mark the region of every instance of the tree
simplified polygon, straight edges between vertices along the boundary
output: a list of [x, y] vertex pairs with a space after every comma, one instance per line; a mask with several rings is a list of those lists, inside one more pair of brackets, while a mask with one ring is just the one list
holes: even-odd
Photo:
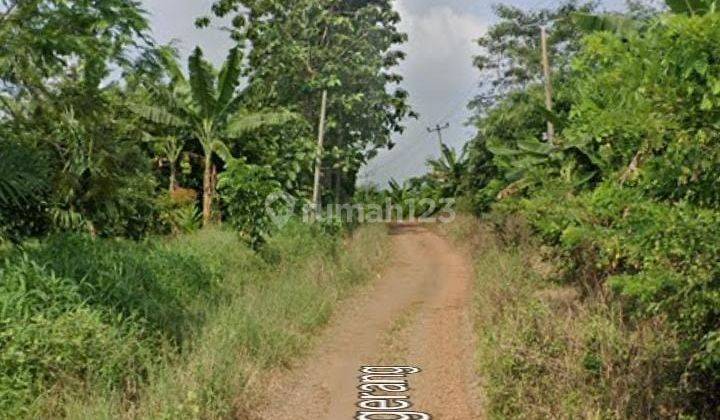
[[[514, 191], [533, 184], [536, 179], [527, 177], [528, 165], [539, 158], [543, 165], [552, 161], [547, 154], [551, 152], [537, 154], [533, 140], [542, 141], [548, 118], [557, 123], [567, 119], [573, 99], [568, 87], [572, 72], [572, 60], [580, 49], [584, 29], [577, 25], [577, 16], [589, 16], [595, 7], [593, 3], [573, 0], [563, 2], [555, 8], [535, 11], [525, 11], [513, 6], [498, 5], [495, 12], [500, 19], [478, 42], [484, 52], [475, 58], [475, 64], [481, 74], [481, 93], [469, 104], [476, 112], [473, 121], [478, 130], [477, 135], [468, 145], [468, 166], [463, 184], [467, 191], [473, 198], [478, 209], [485, 210], [498, 194], [509, 187]], [[543, 91], [541, 87], [542, 77], [540, 42], [540, 25], [549, 27], [549, 50], [552, 57], [554, 94], [554, 110], [551, 114], [545, 109]], [[513, 166], [519, 160], [523, 162], [523, 170]], [[533, 151], [522, 150], [529, 144], [533, 144]], [[497, 154], [498, 150], [509, 152]]]
[[430, 159], [427, 163], [431, 170], [430, 177], [441, 187], [443, 197], [456, 197], [459, 193], [465, 174], [467, 166], [466, 153], [465, 147], [459, 155], [455, 149], [453, 149], [442, 143], [442, 153], [440, 159]]
[[232, 48], [220, 72], [216, 72], [211, 65], [204, 59], [202, 50], [198, 47], [188, 59], [188, 78], [183, 74], [173, 56], [166, 51], [162, 56], [165, 67], [171, 79], [167, 86], [147, 86], [151, 96], [158, 105], [141, 105], [135, 108], [146, 120], [177, 130], [181, 130], [199, 143], [203, 152], [203, 222], [206, 226], [212, 220], [212, 206], [215, 189], [213, 157], [217, 156], [225, 161], [232, 159], [227, 142], [244, 132], [269, 124], [276, 124], [286, 121], [293, 116], [287, 112], [252, 112], [242, 108], [243, 92], [237, 91], [240, 82], [242, 55], [239, 48]]
[[591, 13], [594, 9], [593, 3], [575, 0], [566, 0], [554, 9], [546, 9], [535, 11], [525, 11], [515, 6], [503, 5], [495, 5], [495, 13], [500, 21], [493, 25], [477, 42], [484, 52], [474, 58], [474, 64], [481, 73], [481, 93], [471, 103], [481, 114], [486, 107], [493, 105], [510, 93], [542, 80], [542, 69], [540, 45], [540, 26], [549, 26], [549, 52], [552, 57], [554, 77], [561, 81], [569, 69], [571, 56], [578, 50], [583, 31], [573, 22], [572, 16], [578, 13]]
[[[263, 1], [247, 0], [224, 0], [216, 2], [213, 11], [218, 16], [233, 16], [234, 37], [249, 46], [248, 99], [253, 107], [283, 107], [299, 112], [309, 127], [315, 127], [319, 116], [321, 94], [324, 89], [329, 92], [327, 135], [327, 147], [323, 165], [325, 169], [324, 186], [340, 199], [352, 196], [356, 175], [361, 165], [374, 155], [379, 148], [392, 147], [391, 134], [403, 131], [402, 120], [412, 114], [407, 103], [407, 93], [396, 86], [403, 79], [392, 70], [405, 56], [395, 48], [407, 39], [397, 28], [400, 18], [389, 0], [357, 1], [322, 0]], [[199, 23], [207, 24], [210, 19], [204, 19]]]
[[121, 84], [108, 81], [112, 69], [125, 70], [132, 66], [129, 51], [144, 51], [150, 44], [145, 34], [148, 28], [144, 13], [136, 1], [112, 0], [100, 2], [47, 0], [2, 0], [0, 4], [0, 131], [4, 145], [27, 154], [26, 162], [20, 166], [5, 162], [2, 176], [16, 185], [37, 162], [42, 162], [43, 169], [32, 176], [44, 188], [22, 187], [24, 199], [20, 208], [5, 208], [16, 214], [10, 224], [18, 234], [44, 233], [52, 229], [86, 229], [94, 234], [137, 234], [148, 221], [149, 203], [154, 189], [147, 158], [137, 140], [140, 134], [133, 116], [126, 111], [126, 97]]
[[145, 33], [149, 29], [144, 10], [139, 6], [139, 2], [124, 0], [87, 1], [71, 0], [0, 0], [0, 78], [5, 84], [0, 91], [18, 97], [33, 94], [37, 100], [51, 93], [56, 77], [67, 74], [72, 69], [77, 80], [83, 80], [89, 85], [98, 86], [107, 73], [109, 67], [129, 65], [131, 61], [127, 54], [130, 46], [141, 50], [150, 42]]

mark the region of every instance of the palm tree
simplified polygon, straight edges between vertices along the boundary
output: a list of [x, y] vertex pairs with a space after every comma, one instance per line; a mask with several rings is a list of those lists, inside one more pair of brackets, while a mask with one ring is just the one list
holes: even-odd
[[185, 132], [200, 143], [203, 151], [204, 168], [203, 183], [203, 224], [207, 225], [212, 220], [212, 204], [215, 190], [212, 160], [215, 155], [226, 161], [232, 158], [226, 143], [244, 132], [269, 124], [279, 124], [293, 117], [290, 112], [250, 112], [242, 108], [243, 92], [238, 90], [242, 68], [242, 55], [238, 48], [232, 48], [219, 73], [204, 59], [202, 51], [198, 46], [189, 58], [187, 79], [180, 69], [173, 53], [168, 49], [162, 50], [160, 55], [163, 65], [170, 76], [170, 84], [165, 86], [148, 86], [154, 105], [136, 106], [136, 111], [145, 118], [157, 124]]

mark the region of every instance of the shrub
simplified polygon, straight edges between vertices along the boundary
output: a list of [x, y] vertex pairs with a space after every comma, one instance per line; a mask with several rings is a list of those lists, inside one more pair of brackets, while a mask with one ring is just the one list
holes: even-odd
[[629, 314], [638, 319], [664, 317], [682, 341], [682, 354], [687, 368], [676, 375], [675, 381], [693, 407], [702, 413], [718, 404], [714, 397], [720, 389], [720, 355], [717, 344], [717, 333], [720, 322], [720, 263], [717, 259], [720, 249], [716, 239], [720, 234], [720, 212], [696, 207], [687, 203], [669, 204], [648, 198], [639, 188], [624, 187], [608, 182], [593, 191], [561, 200], [549, 192], [519, 202], [518, 207], [544, 239], [557, 246], [558, 257], [565, 262], [565, 279], [586, 289], [609, 293], [609, 287], [624, 304]]
[[227, 168], [220, 176], [218, 185], [227, 218], [227, 222], [237, 229], [245, 240], [254, 247], [266, 240], [268, 236], [275, 228], [270, 211], [280, 213], [286, 209], [282, 208], [287, 204], [284, 200], [282, 186], [274, 177], [271, 167], [250, 165], [240, 160], [234, 160], [228, 164]]
[[28, 251], [30, 258], [44, 265], [59, 276], [74, 280], [81, 296], [89, 305], [126, 317], [137, 317], [143, 319], [152, 331], [159, 331], [179, 343], [201, 315], [192, 311], [192, 302], [198, 299], [211, 299], [221, 278], [222, 268], [207, 263], [191, 253], [177, 252], [156, 242], [139, 243], [122, 240], [96, 240], [80, 235], [57, 235]]
[[10, 249], [0, 267], [0, 408], [9, 418], [79, 418], [116, 417], [122, 414], [143, 418], [205, 417], [218, 419], [246, 406], [235, 401], [238, 394], [249, 398], [254, 395], [249, 381], [264, 369], [285, 365], [300, 352], [307, 349], [314, 333], [327, 322], [334, 307], [355, 283], [367, 278], [384, 256], [381, 229], [361, 230], [353, 242], [346, 245], [339, 236], [326, 233], [322, 227], [293, 222], [263, 247], [262, 256], [242, 243], [235, 232], [221, 229], [205, 229], [191, 235], [137, 242], [92, 238], [80, 235], [57, 235], [44, 242], [23, 244], [24, 251]]
[[[606, 304], [599, 295], [583, 297], [573, 285], [560, 285], [554, 282], [557, 271], [548, 262], [542, 250], [527, 233], [523, 234], [519, 223], [513, 222], [502, 233], [484, 223], [462, 219], [449, 227], [451, 235], [464, 244], [473, 244], [476, 272], [475, 325], [478, 338], [478, 371], [482, 378], [488, 418], [657, 418], [679, 416], [685, 412], [687, 401], [683, 400], [678, 380], [685, 368], [681, 342], [662, 316], [636, 321], [626, 320], [619, 304]], [[502, 240], [506, 236], [514, 239], [512, 244]]]

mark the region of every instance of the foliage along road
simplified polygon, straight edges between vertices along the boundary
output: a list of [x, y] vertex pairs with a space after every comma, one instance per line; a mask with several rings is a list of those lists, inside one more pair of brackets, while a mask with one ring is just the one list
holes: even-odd
[[257, 415], [262, 419], [353, 419], [358, 411], [360, 369], [364, 366], [411, 366], [420, 368], [422, 372], [406, 377], [411, 389], [406, 393], [413, 406], [406, 411], [428, 412], [433, 418], [451, 420], [469, 420], [481, 417], [477, 402], [479, 394], [473, 374], [473, 350], [470, 305], [472, 298], [472, 271], [467, 260], [442, 238], [420, 226], [398, 226], [393, 228], [393, 253], [391, 266], [364, 292], [346, 302], [320, 340], [314, 352], [289, 374], [279, 373], [267, 389], [266, 404]]

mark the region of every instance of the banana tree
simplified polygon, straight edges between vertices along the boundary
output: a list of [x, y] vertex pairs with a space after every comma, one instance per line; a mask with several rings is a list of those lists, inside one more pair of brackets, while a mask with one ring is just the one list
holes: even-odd
[[172, 194], [177, 188], [177, 164], [184, 149], [184, 141], [178, 136], [174, 135], [158, 136], [158, 137], [147, 134], [144, 140], [153, 146], [154, 152], [158, 155], [159, 167], [166, 163], [169, 165], [169, 193]]
[[398, 205], [404, 205], [406, 201], [409, 196], [409, 192], [407, 188], [394, 179], [390, 179], [388, 183], [389, 188], [390, 188], [387, 192], [388, 196], [393, 204]]
[[528, 187], [539, 184], [550, 178], [558, 178], [576, 188], [581, 188], [596, 178], [603, 163], [587, 145], [585, 140], [572, 142], [565, 139], [554, 145], [530, 137], [519, 141], [514, 145], [503, 145], [492, 142], [488, 145], [488, 149], [494, 156], [495, 164], [504, 170], [506, 181], [509, 185], [501, 192], [498, 198], [504, 198]]
[[153, 105], [140, 105], [134, 110], [148, 120], [159, 125], [181, 131], [200, 143], [203, 153], [204, 166], [203, 185], [203, 224], [208, 225], [212, 219], [212, 204], [215, 193], [213, 159], [215, 155], [225, 161], [232, 159], [227, 143], [243, 133], [266, 125], [283, 123], [292, 118], [294, 114], [284, 111], [262, 112], [252, 112], [243, 108], [243, 92], [238, 89], [242, 68], [242, 54], [239, 48], [232, 48], [219, 73], [204, 59], [202, 51], [198, 46], [188, 60], [188, 78], [181, 70], [173, 53], [168, 50], [162, 50], [160, 55], [162, 63], [170, 78], [170, 83], [165, 86], [147, 86]]
[[442, 153], [440, 159], [429, 159], [427, 163], [431, 170], [431, 178], [438, 182], [443, 190], [443, 194], [448, 197], [454, 197], [459, 191], [466, 169], [466, 147], [459, 153], [454, 149], [442, 143]]

